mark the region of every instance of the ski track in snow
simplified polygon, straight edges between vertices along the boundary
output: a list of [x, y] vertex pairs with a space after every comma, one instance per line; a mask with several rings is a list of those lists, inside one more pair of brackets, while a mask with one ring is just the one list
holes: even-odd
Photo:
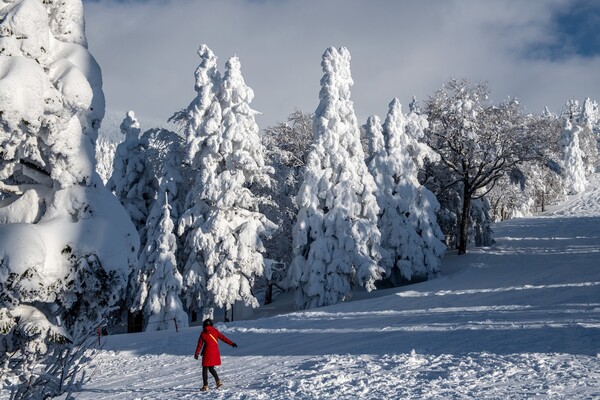
[[570, 198], [565, 204], [541, 216], [508, 221], [495, 225], [497, 244], [488, 248], [473, 249], [466, 256], [446, 255], [440, 278], [410, 286], [357, 295], [365, 299], [323, 308], [216, 326], [240, 346], [235, 350], [222, 343], [223, 365], [217, 369], [225, 387], [216, 391], [211, 376], [209, 393], [201, 393], [201, 366], [192, 358], [200, 328], [192, 327], [176, 333], [172, 331], [108, 336], [88, 369], [91, 378], [72, 398], [87, 399], [376, 399], [600, 399], [600, 190], [597, 179], [586, 193]]

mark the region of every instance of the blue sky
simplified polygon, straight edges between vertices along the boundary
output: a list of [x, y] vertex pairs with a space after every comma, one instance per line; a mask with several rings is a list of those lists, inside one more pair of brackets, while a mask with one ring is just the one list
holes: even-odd
[[312, 112], [318, 103], [321, 55], [328, 46], [347, 46], [352, 55], [353, 99], [360, 124], [371, 114], [384, 115], [392, 98], [397, 97], [406, 105], [414, 95], [424, 100], [450, 78], [467, 77], [474, 81], [488, 81], [495, 101], [511, 96], [517, 96], [528, 111], [539, 113], [546, 106], [557, 112], [568, 99], [600, 98], [600, 0], [560, 0], [528, 1], [502, 0], [439, 0], [417, 1], [385, 0], [152, 0], [147, 1], [85, 0], [85, 12], [90, 50], [102, 66], [108, 110], [120, 113], [133, 109], [143, 121], [165, 121], [174, 112], [185, 107], [195, 95], [193, 74], [199, 60], [195, 53], [202, 42], [210, 46], [223, 66], [229, 56], [239, 55], [246, 83], [256, 92], [253, 107], [263, 114], [257, 118], [261, 128], [284, 119], [295, 107]]
[[538, 48], [534, 47], [532, 50], [538, 57], [545, 58], [552, 60], [563, 60], [574, 56], [591, 57], [596, 57], [600, 55], [600, 1], [596, 0], [575, 0], [554, 9], [552, 15], [549, 27], [554, 31], [554, 42], [544, 44], [540, 44]]

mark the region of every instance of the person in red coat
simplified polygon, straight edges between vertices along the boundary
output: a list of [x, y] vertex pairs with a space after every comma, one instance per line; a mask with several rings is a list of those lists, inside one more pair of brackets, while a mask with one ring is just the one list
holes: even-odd
[[235, 348], [237, 347], [237, 345], [213, 327], [213, 322], [210, 318], [203, 321], [203, 330], [200, 335], [195, 353], [194, 358], [198, 359], [200, 353], [202, 356], [202, 370], [203, 384], [202, 391], [208, 391], [208, 373], [209, 371], [216, 381], [216, 388], [223, 386], [214, 367], [221, 365], [221, 361], [218, 343], [219, 339]]

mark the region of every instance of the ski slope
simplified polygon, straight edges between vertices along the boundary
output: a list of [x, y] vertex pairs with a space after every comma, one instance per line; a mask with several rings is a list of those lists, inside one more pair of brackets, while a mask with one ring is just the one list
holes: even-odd
[[596, 180], [587, 191], [542, 216], [508, 221], [494, 225], [496, 244], [488, 248], [473, 249], [465, 256], [449, 254], [444, 260], [441, 277], [427, 282], [370, 294], [359, 293], [360, 300], [314, 310], [284, 314], [268, 318], [217, 325], [220, 330], [239, 345], [236, 350], [222, 343], [223, 364], [218, 370], [225, 387], [216, 391], [211, 377], [209, 393], [201, 393], [201, 366], [192, 358], [200, 328], [194, 327], [185, 330], [108, 336], [87, 370], [91, 379], [72, 398], [83, 399], [409, 399], [600, 399], [600, 186]]

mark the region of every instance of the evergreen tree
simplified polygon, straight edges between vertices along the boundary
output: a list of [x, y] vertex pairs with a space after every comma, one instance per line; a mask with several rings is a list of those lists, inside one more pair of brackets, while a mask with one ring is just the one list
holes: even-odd
[[563, 132], [559, 142], [563, 152], [562, 167], [563, 165], [563, 176], [565, 180], [566, 189], [568, 194], [576, 194], [584, 191], [588, 183], [586, 176], [586, 168], [583, 159], [583, 153], [580, 147], [579, 137], [583, 127], [579, 125], [573, 124], [571, 119], [565, 119]]
[[[138, 275], [136, 301], [133, 307], [134, 311], [143, 311], [146, 331], [173, 329], [176, 323], [181, 327], [188, 327], [188, 316], [184, 311], [180, 296], [182, 285], [182, 278], [177, 269], [177, 263], [175, 254], [177, 250], [177, 241], [174, 232], [174, 224], [171, 218], [171, 210], [167, 188], [168, 183], [166, 179], [161, 182], [159, 196], [153, 207], [148, 220], [148, 241], [140, 254], [140, 271]], [[162, 207], [160, 207], [160, 198], [164, 198]]]
[[576, 122], [581, 128], [579, 136], [580, 146], [582, 153], [582, 157], [586, 170], [586, 175], [589, 176], [595, 172], [600, 160], [598, 149], [599, 138], [598, 133], [598, 121], [600, 118], [600, 112], [597, 103], [588, 98], [586, 98], [580, 112], [579, 117]]
[[[193, 135], [188, 133], [188, 147], [194, 147], [188, 154], [195, 154], [194, 163], [199, 170], [195, 180], [195, 190], [188, 195], [188, 207], [182, 216], [180, 224], [180, 233], [186, 232], [186, 250], [188, 257], [184, 272], [184, 284], [188, 306], [195, 311], [202, 311], [204, 317], [212, 317], [215, 307], [229, 308], [238, 300], [255, 307], [259, 305], [251, 290], [255, 278], [263, 273], [264, 266], [262, 237], [269, 235], [277, 227], [257, 210], [261, 201], [250, 189], [251, 185], [269, 184], [268, 171], [264, 161], [264, 153], [255, 119], [256, 112], [248, 106], [254, 96], [252, 90], [245, 85], [240, 69], [239, 60], [234, 56], [226, 64], [226, 70], [222, 81], [217, 83], [218, 73], [197, 72], [196, 76], [212, 76], [211, 80], [205, 81], [197, 80], [196, 88], [199, 98], [209, 91], [215, 94], [219, 102], [203, 108], [204, 114], [194, 114], [196, 118], [187, 122], [180, 118], [190, 133], [196, 127]], [[215, 64], [217, 59], [212, 56], [210, 63], [204, 58], [200, 70]], [[197, 98], [191, 104], [206, 104]], [[209, 57], [212, 53], [206, 51], [200, 54]], [[219, 90], [212, 90], [220, 82]]]
[[140, 137], [141, 129], [133, 111], [128, 111], [120, 127], [121, 131], [125, 138], [117, 147], [113, 163], [113, 172], [107, 183], [107, 188], [112, 191], [123, 205], [129, 214], [140, 235], [141, 242], [145, 243], [145, 226], [151, 204], [156, 195], [156, 186], [153, 175], [148, 168], [150, 160], [147, 153], [149, 146], [148, 140], [144, 137]]
[[127, 271], [137, 261], [137, 235], [126, 213], [95, 172], [94, 149], [98, 128], [104, 114], [104, 101], [100, 68], [86, 48], [81, 1], [77, 0], [54, 2], [31, 0], [18, 0], [0, 3], [0, 49], [0, 93], [3, 100], [0, 122], [0, 256], [0, 378], [3, 393], [11, 392], [13, 398], [44, 398], [55, 397], [67, 390], [70, 383], [78, 382], [78, 371], [85, 363], [84, 352], [89, 339], [119, 299], [126, 283]]
[[[426, 120], [412, 111], [407, 117], [402, 113], [399, 101], [395, 98], [391, 103], [381, 136], [385, 138], [385, 146], [380, 146], [379, 156], [370, 165], [370, 169], [377, 182], [377, 197], [381, 212], [379, 219], [379, 225], [382, 236], [382, 245], [388, 254], [386, 269], [392, 283], [397, 285], [404, 281], [428, 279], [438, 274], [445, 247], [442, 241], [444, 237], [437, 223], [436, 213], [439, 209], [439, 204], [433, 194], [418, 182], [418, 168], [426, 157], [435, 157], [434, 153], [418, 139], [423, 137], [423, 127], [427, 127]], [[367, 131], [379, 136], [379, 130], [368, 127]], [[374, 141], [380, 142], [381, 138]]]
[[279, 227], [277, 234], [265, 240], [266, 255], [272, 262], [265, 271], [265, 304], [269, 304], [273, 299], [273, 287], [279, 288], [282, 292], [287, 290], [287, 270], [291, 262], [293, 255], [290, 250], [293, 244], [292, 232], [298, 210], [295, 199], [299, 189], [302, 170], [305, 164], [312, 136], [313, 115], [297, 109], [284, 121], [265, 129], [263, 139], [269, 164], [274, 168], [273, 181], [272, 185], [264, 190], [264, 195], [273, 200], [264, 204], [261, 209], [269, 219], [276, 222]]
[[105, 139], [99, 138], [96, 145], [95, 157], [96, 161], [96, 171], [100, 176], [103, 182], [106, 184], [112, 175], [113, 171], [114, 158], [116, 153], [116, 149], [117, 145]]
[[210, 161], [210, 155], [216, 153], [215, 146], [221, 131], [222, 117], [221, 108], [218, 97], [221, 83], [221, 76], [217, 69], [217, 56], [204, 44], [199, 47], [197, 54], [202, 58], [195, 72], [195, 88], [197, 95], [192, 101], [187, 108], [174, 114], [170, 120], [178, 124], [185, 137], [185, 154], [184, 163], [193, 175], [189, 179], [192, 183], [189, 188], [178, 225], [177, 233], [183, 244], [181, 249], [183, 265], [183, 292], [185, 305], [194, 317], [197, 312], [202, 311], [207, 294], [206, 284], [207, 276], [200, 249], [200, 241], [203, 235], [202, 226], [206, 220], [206, 215], [209, 210], [208, 206], [203, 199], [203, 176], [205, 167], [204, 163]]
[[377, 264], [381, 257], [380, 234], [377, 225], [378, 206], [374, 195], [375, 185], [373, 178], [368, 172], [360, 139], [360, 133], [350, 98], [350, 88], [353, 83], [350, 72], [350, 55], [347, 49], [328, 48], [323, 56], [322, 64], [324, 75], [321, 80], [320, 103], [315, 113], [313, 144], [308, 156], [304, 177], [297, 199], [299, 211], [294, 231], [294, 256], [289, 275], [291, 286], [296, 288], [296, 303], [298, 307], [309, 308], [338, 303], [351, 297], [352, 284], [358, 284], [370, 291], [375, 288], [374, 282], [381, 279], [383, 270]]

